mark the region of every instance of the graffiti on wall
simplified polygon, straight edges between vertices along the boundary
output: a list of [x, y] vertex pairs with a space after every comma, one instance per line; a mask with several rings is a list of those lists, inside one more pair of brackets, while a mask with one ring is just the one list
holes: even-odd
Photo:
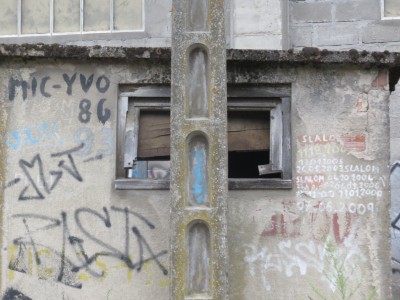
[[296, 166], [297, 175], [296, 179], [297, 197], [302, 195], [316, 199], [326, 198], [339, 199], [347, 201], [355, 198], [362, 199], [366, 197], [375, 197], [382, 198], [385, 186], [386, 178], [382, 173], [379, 167], [373, 164], [359, 163], [347, 163], [342, 156], [350, 152], [362, 152], [366, 150], [366, 136], [362, 134], [345, 135], [338, 137], [332, 134], [322, 134], [318, 135], [304, 135], [299, 138], [299, 149], [297, 155], [298, 158]]
[[18, 290], [12, 288], [8, 288], [5, 293], [3, 297], [3, 300], [17, 300], [15, 299], [22, 300], [32, 300], [32, 299], [24, 294]]
[[260, 248], [253, 245], [247, 245], [246, 250], [245, 262], [249, 265], [249, 270], [251, 275], [256, 278], [260, 278], [266, 291], [270, 291], [272, 287], [269, 277], [277, 273], [283, 274], [289, 278], [297, 274], [302, 275], [306, 275], [311, 269], [322, 274], [321, 278], [328, 284], [333, 293], [338, 287], [339, 274], [338, 265], [348, 274], [352, 274], [353, 277], [357, 275], [355, 271], [359, 263], [366, 261], [366, 259], [358, 246], [354, 241], [355, 233], [357, 229], [357, 225], [353, 225], [346, 234], [342, 241], [343, 245], [338, 246], [336, 242], [325, 236], [322, 243], [312, 240], [296, 242], [291, 239], [280, 240], [275, 246], [265, 246]]
[[[278, 273], [288, 277], [307, 274], [311, 271], [321, 273], [321, 278], [329, 287], [333, 294], [339, 293], [340, 281], [344, 280], [353, 291], [357, 290], [363, 275], [358, 265], [367, 260], [357, 241], [357, 233], [363, 217], [369, 218], [376, 210], [376, 201], [384, 196], [384, 192], [387, 188], [386, 177], [379, 166], [367, 161], [354, 159], [367, 150], [367, 136], [361, 132], [342, 135], [327, 134], [301, 135], [298, 140], [295, 183], [296, 193], [296, 200], [282, 200], [282, 210], [270, 215], [260, 236], [267, 239], [273, 237], [277, 238], [275, 243], [250, 244], [246, 246], [245, 262], [248, 264], [250, 275], [260, 279], [268, 292], [273, 288], [272, 280]], [[312, 291], [318, 290], [311, 286]], [[352, 274], [347, 279], [346, 274]]]
[[[107, 258], [117, 261], [130, 271], [141, 272], [146, 263], [154, 262], [161, 273], [165, 276], [169, 273], [160, 259], [167, 254], [167, 250], [155, 251], [147, 239], [143, 232], [155, 230], [156, 226], [143, 215], [126, 207], [117, 207], [113, 206], [109, 208], [104, 207], [100, 210], [83, 207], [77, 208], [71, 216], [63, 210], [58, 217], [32, 213], [15, 214], [11, 216], [26, 234], [16, 237], [13, 241], [13, 245], [9, 252], [10, 258], [9, 262], [10, 280], [14, 277], [14, 272], [34, 275], [41, 279], [55, 281], [77, 289], [82, 287], [82, 279], [87, 279], [88, 276], [95, 278], [105, 278], [110, 271], [110, 267], [100, 259]], [[110, 236], [118, 237], [116, 243], [111, 239], [106, 239], [104, 231]], [[35, 264], [36, 273], [32, 272]], [[75, 231], [71, 230], [71, 222]]]
[[[311, 206], [314, 210], [305, 212], [304, 202], [299, 202], [296, 204], [301, 204], [302, 210], [298, 213], [294, 213], [293, 210], [286, 211], [282, 213], [276, 213], [271, 216], [267, 222], [264, 229], [261, 234], [262, 237], [271, 237], [278, 236], [284, 238], [294, 238], [304, 236], [312, 237], [312, 240], [322, 242], [331, 233], [336, 244], [341, 246], [350, 233], [357, 213], [348, 211], [336, 212], [330, 212], [320, 209], [321, 202]], [[373, 205], [369, 205], [370, 213], [373, 212]]]
[[[107, 106], [107, 99], [101, 96], [110, 90], [110, 79], [105, 75], [96, 76], [93, 74], [88, 75], [75, 73], [72, 74], [64, 73], [63, 74], [39, 77], [35, 76], [28, 80], [25, 80], [12, 77], [9, 79], [8, 92], [8, 98], [10, 102], [15, 102], [19, 93], [23, 102], [32, 100], [39, 96], [43, 98], [51, 98], [54, 94], [65, 93], [65, 97], [57, 100], [57, 105], [62, 108], [63, 114], [58, 121], [40, 121], [34, 124], [13, 130], [8, 132], [6, 136], [6, 145], [14, 151], [29, 150], [33, 147], [44, 147], [48, 148], [63, 145], [63, 139], [57, 130], [59, 126], [65, 127], [70, 123], [75, 126], [77, 121], [81, 124], [89, 124], [97, 115], [97, 120], [104, 126], [111, 117], [111, 111]], [[104, 146], [100, 151], [103, 156], [113, 154], [114, 149], [113, 131], [109, 128], [102, 127], [99, 132], [87, 127], [83, 127], [77, 129], [74, 135], [77, 145], [84, 143], [85, 147], [78, 155], [82, 156], [91, 154], [94, 142], [99, 143]], [[88, 99], [86, 93], [93, 92], [101, 95], [99, 100], [93, 99]], [[41, 112], [52, 107], [48, 105], [40, 108]], [[81, 100], [79, 101], [74, 101], [78, 94]], [[73, 101], [70, 97], [74, 97]]]
[[63, 145], [64, 142], [57, 130], [57, 121], [48, 122], [44, 121], [39, 123], [19, 129], [10, 131], [6, 133], [5, 140], [6, 145], [12, 150], [17, 151], [24, 149], [29, 149], [33, 147], [39, 147], [50, 148], [58, 146]]
[[[52, 170], [46, 172], [45, 167], [47, 166], [43, 160], [41, 155], [37, 154], [28, 159], [20, 159], [18, 164], [22, 175], [17, 174], [17, 177], [6, 184], [4, 188], [10, 188], [21, 184], [25, 185], [21, 189], [19, 195], [18, 200], [22, 201], [27, 200], [44, 200], [60, 183], [62, 178], [66, 176], [70, 176], [77, 182], [83, 182], [83, 178], [75, 161], [75, 154], [86, 146], [83, 143], [78, 146], [67, 150], [50, 154], [50, 158], [46, 162], [51, 164]], [[103, 157], [101, 154], [84, 160], [83, 163], [102, 159]], [[25, 183], [20, 179], [25, 177]]]

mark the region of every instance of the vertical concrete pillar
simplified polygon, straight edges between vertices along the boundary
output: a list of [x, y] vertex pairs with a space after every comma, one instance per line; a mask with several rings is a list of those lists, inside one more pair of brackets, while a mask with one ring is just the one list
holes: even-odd
[[173, 0], [172, 61], [171, 146], [171, 228], [170, 253], [171, 257], [170, 276], [170, 299], [227, 299], [227, 267], [228, 255], [226, 239], [227, 157], [227, 126], [225, 32], [223, 0]]

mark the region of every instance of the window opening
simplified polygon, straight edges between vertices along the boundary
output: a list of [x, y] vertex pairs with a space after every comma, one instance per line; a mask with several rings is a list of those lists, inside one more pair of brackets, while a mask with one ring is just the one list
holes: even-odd
[[274, 174], [264, 175], [260, 175], [258, 165], [269, 165], [270, 150], [270, 111], [234, 111], [228, 110], [228, 178], [281, 178], [281, 174], [278, 172]]
[[398, 82], [399, 82], [400, 74], [400, 68], [390, 68], [389, 71], [389, 88], [390, 92], [396, 91], [395, 90], [395, 88]]
[[[277, 97], [276, 94], [267, 93], [265, 97], [257, 97], [263, 93], [254, 95], [251, 90], [246, 93], [238, 93], [228, 98], [228, 174], [230, 188], [291, 188], [290, 106], [290, 97]], [[120, 98], [119, 109], [119, 122], [118, 137], [120, 150], [117, 149], [120, 157], [124, 156], [123, 161], [117, 164], [117, 173], [116, 188], [168, 188], [170, 172], [170, 101], [167, 87], [163, 92], [148, 89], [144, 91], [139, 89], [134, 93], [128, 93]], [[158, 94], [163, 97], [141, 97], [146, 94], [151, 95]], [[256, 97], [243, 97], [243, 95], [250, 95]], [[125, 171], [120, 171], [122, 163]], [[125, 145], [121, 151], [121, 142]], [[123, 135], [125, 140], [121, 141]]]
[[170, 112], [166, 110], [153, 111], [149, 110], [144, 110], [140, 112], [139, 119], [137, 150], [137, 159], [133, 161], [133, 167], [126, 170], [126, 178], [143, 178], [156, 179], [169, 178], [170, 170]]

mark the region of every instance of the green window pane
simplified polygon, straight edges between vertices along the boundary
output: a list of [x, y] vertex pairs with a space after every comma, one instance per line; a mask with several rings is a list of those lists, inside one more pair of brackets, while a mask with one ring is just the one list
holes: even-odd
[[54, 0], [54, 32], [58, 33], [71, 32], [80, 32], [80, 0]]
[[8, 35], [17, 34], [17, 26], [18, 18], [17, 20], [18, 1], [14, 0], [4, 0], [0, 1], [2, 2], [0, 6], [0, 34], [3, 35]]
[[99, 31], [110, 30], [110, 0], [84, 0], [84, 31]]
[[142, 23], [143, 15], [142, 17], [143, 4], [142, 0], [114, 0], [114, 30], [139, 30], [143, 28]]
[[385, 0], [385, 7], [384, 16], [387, 17], [400, 17], [400, 1], [398, 0]]
[[36, 1], [28, 0], [22, 0], [22, 10], [21, 14], [22, 22], [22, 34], [31, 34], [50, 33], [50, 5], [49, 0], [34, 0]]

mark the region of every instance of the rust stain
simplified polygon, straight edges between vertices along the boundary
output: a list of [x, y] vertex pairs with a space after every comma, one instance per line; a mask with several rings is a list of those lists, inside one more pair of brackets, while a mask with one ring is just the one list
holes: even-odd
[[380, 70], [378, 73], [377, 77], [375, 78], [371, 84], [371, 87], [374, 89], [387, 89], [388, 87], [388, 71], [386, 70]]
[[344, 147], [346, 150], [358, 152], [364, 152], [366, 149], [366, 136], [363, 134], [359, 134], [355, 135], [345, 135], [341, 137], [341, 139], [344, 143]]
[[355, 107], [358, 113], [359, 112], [367, 112], [369, 107], [368, 98], [368, 94], [364, 93], [358, 96], [356, 102]]

